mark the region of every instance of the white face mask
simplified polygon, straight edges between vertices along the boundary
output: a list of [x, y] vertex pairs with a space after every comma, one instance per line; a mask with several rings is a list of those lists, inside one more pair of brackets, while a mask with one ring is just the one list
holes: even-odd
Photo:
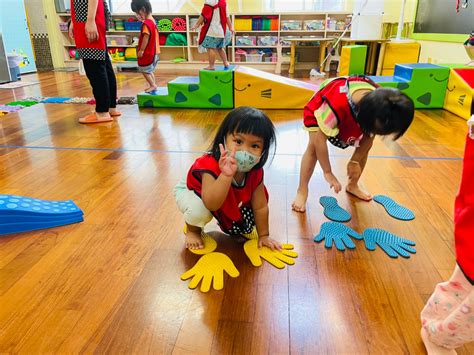
[[240, 150], [235, 152], [235, 158], [237, 163], [238, 171], [241, 172], [248, 172], [256, 165], [257, 165], [261, 158], [257, 156], [244, 150]]

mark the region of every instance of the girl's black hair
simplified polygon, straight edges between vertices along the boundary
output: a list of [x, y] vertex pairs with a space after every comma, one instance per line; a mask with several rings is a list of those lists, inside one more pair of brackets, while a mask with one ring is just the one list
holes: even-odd
[[366, 134], [387, 135], [394, 134], [394, 140], [396, 140], [404, 134], [412, 123], [414, 115], [414, 104], [411, 98], [397, 89], [393, 88], [378, 88], [362, 97], [358, 104], [358, 112], [357, 119], [362, 131]]
[[257, 136], [263, 140], [263, 148], [261, 157], [259, 162], [253, 169], [263, 168], [269, 157], [271, 147], [273, 146], [273, 157], [276, 147], [276, 140], [275, 129], [273, 124], [266, 114], [259, 110], [252, 107], [242, 106], [231, 111], [224, 119], [218, 130], [211, 147], [209, 148], [210, 152], [217, 161], [220, 159], [220, 151], [219, 144], [224, 144], [227, 135], [235, 133], [250, 134]]
[[151, 14], [152, 12], [152, 8], [151, 4], [149, 0], [132, 0], [131, 7], [132, 11], [136, 13], [139, 13], [140, 10], [144, 10], [147, 15]]

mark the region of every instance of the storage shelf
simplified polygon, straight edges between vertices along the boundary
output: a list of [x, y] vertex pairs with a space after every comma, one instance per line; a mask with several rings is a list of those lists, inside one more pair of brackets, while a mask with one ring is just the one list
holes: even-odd
[[232, 47], [239, 48], [277, 48], [277, 46], [257, 46], [259, 45], [253, 46], [248, 46], [236, 45]]
[[276, 30], [246, 30], [248, 31], [242, 30], [234, 31], [237, 33], [277, 33], [280, 31]]
[[322, 33], [327, 32], [324, 30], [316, 30], [312, 31], [304, 30], [281, 30], [280, 33]]
[[[309, 12], [300, 14], [290, 13], [269, 13], [231, 14], [230, 16], [234, 25], [236, 19], [245, 16], [277, 16], [280, 29], [236, 30], [231, 45], [227, 47], [229, 61], [237, 64], [268, 67], [275, 66], [275, 62], [235, 62], [237, 49], [247, 50], [249, 49], [266, 50], [275, 54], [278, 45], [237, 45], [235, 36], [249, 35], [250, 36], [271, 36], [276, 37], [280, 42], [284, 36], [293, 36], [302, 37], [315, 36], [314, 42], [318, 42], [320, 39], [336, 37], [345, 30], [331, 30], [325, 29], [308, 31], [303, 29], [299, 30], [282, 30], [281, 25], [283, 20], [295, 20], [299, 21], [312, 20], [327, 20], [328, 18], [342, 20], [351, 14], [347, 12]], [[196, 35], [200, 32], [190, 30], [190, 21], [199, 17], [199, 13], [193, 14], [173, 14], [152, 14], [157, 19], [179, 17], [185, 19], [187, 29], [184, 31], [159, 31], [160, 34], [167, 35], [171, 33], [179, 33], [187, 37], [188, 44], [184, 46], [170, 46], [162, 45], [161, 48], [167, 59], [176, 56], [181, 56], [188, 59], [188, 62], [176, 63], [171, 60], [161, 60], [160, 63], [165, 64], [194, 64], [194, 67], [206, 64], [207, 55], [197, 52], [198, 46], [194, 40]], [[106, 32], [108, 36], [117, 35], [126, 36], [129, 40], [123, 42], [132, 43], [131, 38], [139, 36], [140, 30], [114, 30], [112, 29]], [[63, 49], [64, 55], [65, 62], [71, 62], [67, 53], [71, 48], [75, 48], [74, 44], [60, 44], [55, 44], [57, 50]], [[308, 62], [309, 54], [312, 48], [318, 46], [299, 45], [297, 42], [296, 46], [300, 51], [302, 56], [307, 58], [303, 62]], [[112, 18], [125, 20], [135, 16], [131, 13], [112, 14]], [[57, 13], [59, 22], [66, 22], [70, 17], [71, 13]], [[109, 45], [110, 48], [136, 48], [136, 45]], [[121, 62], [113, 62], [116, 64], [126, 64], [133, 65], [134, 61], [125, 61]], [[292, 46], [282, 46], [286, 53]], [[69, 31], [62, 31], [58, 28], [57, 30], [66, 36]], [[310, 61], [317, 61], [316, 57]], [[302, 48], [308, 48], [308, 50], [300, 49]], [[274, 28], [276, 28], [276, 24], [273, 24]], [[65, 38], [64, 42], [69, 42]], [[350, 30], [345, 31], [349, 34]]]

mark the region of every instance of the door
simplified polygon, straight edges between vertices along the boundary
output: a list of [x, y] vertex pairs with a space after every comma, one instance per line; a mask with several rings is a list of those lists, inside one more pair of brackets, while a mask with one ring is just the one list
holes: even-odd
[[[0, 23], [0, 28], [3, 35], [3, 40], [6, 53], [16, 53], [24, 58], [20, 64], [20, 73], [36, 72], [36, 68], [31, 40], [29, 31], [24, 2], [23, 0], [1, 0]], [[40, 16], [43, 14], [37, 14]]]

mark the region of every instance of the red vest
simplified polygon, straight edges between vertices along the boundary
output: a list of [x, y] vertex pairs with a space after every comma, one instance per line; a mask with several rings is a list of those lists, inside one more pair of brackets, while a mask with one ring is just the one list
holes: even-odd
[[[231, 186], [227, 196], [222, 206], [217, 211], [211, 212], [217, 220], [222, 231], [229, 234], [249, 233], [254, 225], [249, 218], [249, 211], [253, 221], [253, 214], [251, 204], [251, 199], [254, 191], [263, 181], [263, 169], [261, 168], [256, 170], [252, 170], [246, 174], [245, 185], [241, 187]], [[187, 187], [201, 197], [202, 189], [202, 173], [210, 173], [216, 180], [221, 173], [218, 163], [212, 155], [206, 154], [196, 160], [189, 170], [187, 177]]]
[[210, 26], [212, 20], [213, 14], [215, 9], [219, 8], [221, 25], [223, 29], [224, 33], [224, 38], [226, 33], [227, 16], [226, 9], [226, 0], [219, 0], [217, 4], [213, 6], [206, 4], [204, 6], [201, 14], [204, 19], [204, 23], [202, 28], [201, 28], [199, 40], [199, 44], [202, 44]]
[[455, 214], [454, 225], [456, 254], [457, 262], [467, 279], [474, 285], [474, 182], [474, 140], [468, 137], [466, 141], [466, 146], [464, 156], [463, 169], [460, 189], [455, 201]]
[[350, 82], [359, 81], [363, 81], [368, 83], [375, 87], [379, 86], [364, 76], [353, 76], [351, 77], [342, 77], [334, 79], [323, 88], [315, 93], [304, 109], [304, 123], [306, 127], [317, 127], [318, 125], [314, 113], [322, 104], [323, 102], [327, 102], [336, 116], [338, 123], [339, 132], [337, 138], [344, 143], [352, 145], [362, 137], [363, 133], [358, 124], [355, 117], [355, 113], [353, 113], [348, 100], [348, 91]]
[[[87, 14], [87, 2], [85, 2], [85, 6], [77, 6], [81, 8], [76, 9], [74, 5], [75, 1], [71, 0], [71, 21], [73, 21], [73, 29], [76, 48], [81, 49], [95, 49], [106, 50], [106, 26], [104, 4], [102, 0], [98, 1], [95, 21], [99, 35], [97, 41], [89, 43], [85, 33], [85, 29]], [[83, 22], [78, 22], [77, 19], [84, 20]]]
[[150, 36], [148, 44], [145, 49], [143, 56], [137, 59], [138, 65], [141, 66], [147, 66], [153, 64], [155, 59], [156, 51], [156, 39], [157, 33], [155, 20], [147, 19], [143, 22], [138, 45], [137, 49], [140, 49], [144, 38], [144, 34], [143, 30], [146, 25], [150, 33]]

